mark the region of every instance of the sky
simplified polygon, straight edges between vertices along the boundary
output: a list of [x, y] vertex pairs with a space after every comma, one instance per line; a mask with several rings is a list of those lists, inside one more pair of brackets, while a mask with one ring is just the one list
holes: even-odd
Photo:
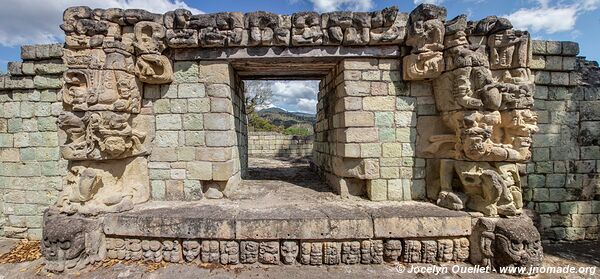
[[[324, 12], [342, 10], [371, 11], [395, 5], [403, 12], [409, 12], [422, 2], [446, 6], [448, 10], [448, 20], [460, 14], [467, 14], [472, 21], [491, 15], [503, 16], [510, 19], [517, 29], [529, 30], [533, 39], [541, 39], [567, 41], [576, 41], [580, 43], [581, 54], [591, 60], [600, 61], [600, 0], [220, 0], [216, 1], [212, 0], [0, 0], [0, 71], [5, 71], [7, 62], [20, 60], [20, 45], [59, 42], [63, 41], [63, 33], [59, 26], [62, 22], [62, 12], [66, 7], [83, 5], [98, 8], [118, 7], [123, 8], [141, 8], [157, 13], [161, 13], [178, 8], [186, 8], [195, 13], [209, 13], [227, 11], [247, 12], [261, 10], [282, 14], [289, 14], [299, 11], [313, 11]], [[309, 90], [316, 96], [315, 83], [305, 82], [273, 82], [272, 87], [276, 96], [285, 96], [285, 102], [272, 104], [285, 109], [308, 112], [314, 112], [314, 107], [304, 101], [309, 95], [305, 90]], [[301, 104], [296, 107], [289, 107], [295, 103]], [[290, 95], [292, 91], [297, 95]]]

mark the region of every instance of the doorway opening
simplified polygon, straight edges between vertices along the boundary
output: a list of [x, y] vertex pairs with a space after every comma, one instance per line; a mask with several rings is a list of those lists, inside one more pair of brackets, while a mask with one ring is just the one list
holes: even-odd
[[317, 192], [331, 192], [330, 188], [319, 177], [311, 167], [314, 138], [314, 129], [317, 119], [317, 109], [319, 86], [319, 80], [261, 80], [255, 79], [243, 81], [248, 123], [248, 169], [245, 183], [255, 183], [254, 187], [258, 187], [266, 192], [273, 193], [283, 191], [287, 194], [296, 192], [297, 194]]

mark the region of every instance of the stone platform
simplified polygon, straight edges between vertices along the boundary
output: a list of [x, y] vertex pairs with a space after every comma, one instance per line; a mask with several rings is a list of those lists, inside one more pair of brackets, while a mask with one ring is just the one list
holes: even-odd
[[471, 217], [467, 213], [447, 210], [432, 204], [417, 202], [400, 202], [364, 203], [357, 201], [347, 203], [329, 202], [310, 205], [283, 204], [265, 207], [250, 207], [246, 204], [229, 201], [205, 201], [196, 202], [150, 202], [128, 212], [106, 215], [104, 222], [104, 232], [108, 235], [162, 238], [186, 238], [248, 240], [249, 239], [336, 240], [383, 238], [408, 238], [468, 236], [471, 232]]

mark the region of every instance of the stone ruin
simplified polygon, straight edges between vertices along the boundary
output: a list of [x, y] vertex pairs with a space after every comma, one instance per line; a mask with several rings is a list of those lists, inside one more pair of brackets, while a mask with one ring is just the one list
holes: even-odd
[[[58, 117], [61, 157], [68, 161], [61, 193], [43, 217], [42, 249], [48, 271], [60, 272], [77, 270], [104, 259], [233, 264], [378, 264], [389, 262], [426, 263], [464, 261], [496, 268], [507, 266], [541, 266], [542, 259], [541, 236], [524, 209], [524, 180], [539, 117], [533, 109], [535, 85], [544, 82], [532, 73], [534, 45], [527, 31], [514, 30], [509, 20], [493, 16], [471, 22], [463, 15], [448, 20], [445, 8], [423, 3], [408, 15], [393, 7], [373, 12], [296, 13], [282, 16], [268, 12], [199, 14], [180, 9], [162, 15], [140, 10], [69, 8], [64, 13], [65, 44], [61, 54], [64, 67], [60, 97], [63, 106]], [[252, 214], [229, 216], [213, 204], [193, 207], [207, 199], [226, 199], [245, 176], [248, 154], [243, 79], [291, 77], [321, 79], [313, 157], [314, 168], [340, 197], [364, 196], [373, 203], [390, 200], [392, 206], [359, 216], [343, 217], [335, 225], [315, 221], [307, 215], [256, 219]], [[173, 203], [153, 207], [165, 200]]]

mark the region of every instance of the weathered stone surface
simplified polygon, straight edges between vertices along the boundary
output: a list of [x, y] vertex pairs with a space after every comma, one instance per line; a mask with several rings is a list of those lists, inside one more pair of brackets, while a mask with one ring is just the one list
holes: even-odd
[[471, 229], [471, 219], [468, 214], [460, 212], [453, 212], [431, 205], [413, 203], [407, 205], [401, 209], [396, 207], [382, 207], [374, 210], [370, 213], [373, 218], [374, 232], [374, 237], [395, 237], [399, 238], [414, 237], [458, 236], [465, 236], [470, 235]]

